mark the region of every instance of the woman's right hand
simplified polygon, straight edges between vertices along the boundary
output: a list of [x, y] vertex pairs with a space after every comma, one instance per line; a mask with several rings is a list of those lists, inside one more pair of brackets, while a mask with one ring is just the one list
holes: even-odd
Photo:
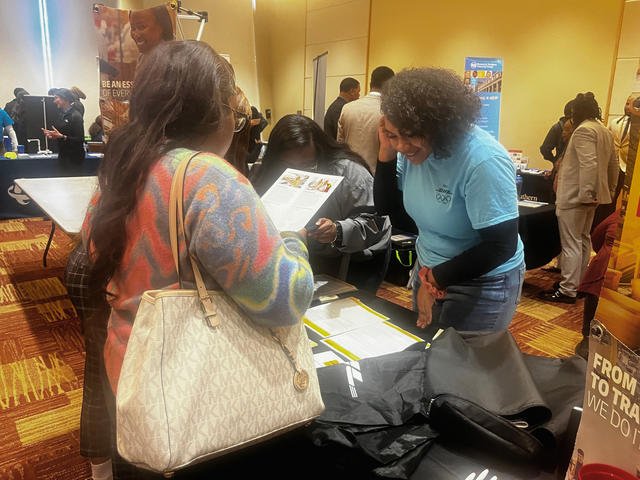
[[432, 309], [435, 299], [429, 290], [425, 285], [421, 284], [418, 290], [417, 296], [418, 318], [416, 323], [419, 328], [425, 328], [432, 323]]
[[378, 160], [384, 163], [389, 162], [396, 159], [397, 153], [395, 149], [391, 146], [391, 142], [387, 136], [385, 126], [385, 116], [383, 115], [380, 119], [378, 126], [378, 132], [380, 147], [379, 146]]

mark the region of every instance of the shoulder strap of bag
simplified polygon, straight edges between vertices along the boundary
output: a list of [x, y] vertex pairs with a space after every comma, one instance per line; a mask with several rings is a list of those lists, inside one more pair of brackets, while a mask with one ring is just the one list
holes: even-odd
[[219, 320], [217, 316], [217, 310], [208, 293], [201, 274], [195, 260], [189, 251], [189, 239], [184, 224], [183, 196], [184, 194], [184, 181], [187, 168], [191, 160], [201, 152], [198, 152], [183, 160], [178, 166], [174, 174], [171, 187], [169, 205], [170, 219], [170, 232], [172, 253], [176, 267], [176, 271], [181, 285], [182, 281], [179, 268], [179, 257], [178, 248], [180, 231], [184, 237], [188, 255], [192, 266], [197, 290], [204, 312], [206, 318], [210, 326], [214, 327], [219, 324]]
[[[206, 319], [211, 327], [217, 327], [220, 322], [215, 305], [208, 293], [195, 259], [188, 250], [189, 240], [184, 224], [183, 196], [184, 192], [184, 181], [187, 168], [190, 162], [199, 152], [198, 152], [180, 163], [174, 174], [171, 187], [169, 207], [170, 217], [170, 232], [173, 257], [180, 282], [179, 260], [178, 249], [180, 231], [184, 235], [187, 251], [191, 263], [198, 293]], [[294, 371], [293, 382], [295, 388], [300, 391], [307, 390], [309, 383], [309, 375], [305, 370], [300, 368], [292, 351], [288, 348], [274, 329], [270, 327], [269, 331], [273, 339], [281, 348], [287, 357]]]

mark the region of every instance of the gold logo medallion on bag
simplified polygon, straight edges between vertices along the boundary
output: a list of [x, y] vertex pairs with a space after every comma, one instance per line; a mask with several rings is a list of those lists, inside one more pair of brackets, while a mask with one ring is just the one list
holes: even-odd
[[300, 369], [294, 373], [293, 381], [295, 389], [301, 392], [305, 391], [308, 388], [310, 379], [308, 373], [304, 369]]

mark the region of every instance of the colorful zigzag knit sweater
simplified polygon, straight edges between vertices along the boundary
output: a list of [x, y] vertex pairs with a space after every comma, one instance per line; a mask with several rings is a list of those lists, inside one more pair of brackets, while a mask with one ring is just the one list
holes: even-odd
[[[189, 249], [196, 257], [208, 288], [224, 290], [256, 323], [268, 326], [292, 324], [300, 320], [310, 303], [313, 291], [313, 278], [305, 245], [294, 232], [281, 234], [270, 220], [258, 196], [246, 178], [224, 160], [212, 154], [202, 152], [192, 160], [187, 171], [184, 190], [185, 227], [191, 239]], [[185, 149], [176, 149], [161, 158], [152, 168], [127, 224], [127, 245], [120, 268], [109, 283], [108, 290], [114, 294], [104, 353], [106, 369], [112, 388], [116, 393], [121, 367], [134, 320], [143, 292], [152, 289], [173, 289], [179, 287], [170, 245], [168, 205], [172, 176], [180, 161], [195, 152]], [[180, 252], [180, 268], [184, 288], [193, 288], [193, 275], [184, 243], [181, 239]], [[83, 235], [86, 241], [93, 206], [99, 196], [95, 194], [85, 220]]]

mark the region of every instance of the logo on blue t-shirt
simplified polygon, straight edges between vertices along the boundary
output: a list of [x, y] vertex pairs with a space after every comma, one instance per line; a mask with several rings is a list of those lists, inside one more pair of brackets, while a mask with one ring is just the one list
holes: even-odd
[[452, 192], [444, 186], [442, 186], [435, 189], [435, 195], [436, 201], [444, 205], [448, 205], [451, 201], [452, 197]]

